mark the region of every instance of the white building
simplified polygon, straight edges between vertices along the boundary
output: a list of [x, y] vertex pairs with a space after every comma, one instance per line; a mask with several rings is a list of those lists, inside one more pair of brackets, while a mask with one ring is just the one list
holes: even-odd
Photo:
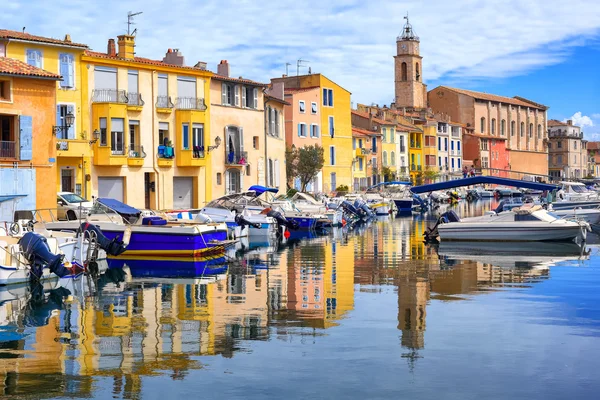
[[410, 181], [410, 172], [408, 166], [409, 155], [408, 150], [408, 144], [409, 132], [404, 128], [400, 124], [396, 128], [396, 144], [397, 164], [397, 177], [399, 180], [403, 180]]
[[450, 174], [455, 175], [460, 174], [463, 166], [462, 163], [462, 126], [457, 123], [450, 123], [450, 134], [449, 141], [450, 139], [449, 155], [450, 161], [449, 168]]

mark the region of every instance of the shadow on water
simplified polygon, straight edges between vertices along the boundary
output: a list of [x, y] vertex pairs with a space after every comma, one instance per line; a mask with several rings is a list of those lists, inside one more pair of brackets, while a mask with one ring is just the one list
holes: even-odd
[[[256, 247], [245, 245], [231, 252], [224, 260], [111, 260], [109, 269], [91, 284], [84, 278], [74, 281], [61, 280], [44, 288], [0, 288], [0, 368], [0, 394], [45, 397], [108, 397], [139, 398], [153, 395], [150, 388], [168, 387], [171, 395], [228, 388], [230, 397], [243, 397], [267, 382], [256, 376], [256, 368], [267, 368], [271, 391], [263, 397], [279, 397], [293, 386], [297, 394], [308, 388], [286, 384], [290, 365], [297, 365], [296, 375], [318, 386], [323, 371], [318, 364], [323, 362], [332, 379], [342, 379], [327, 360], [353, 360], [354, 379], [365, 383], [373, 366], [365, 359], [393, 365], [397, 374], [430, 379], [421, 363], [432, 368], [429, 359], [444, 359], [448, 345], [457, 347], [453, 355], [467, 363], [469, 350], [457, 342], [449, 344], [442, 338], [449, 333], [439, 326], [454, 322], [453, 331], [467, 325], [475, 338], [482, 333], [467, 323], [470, 314], [480, 315], [482, 303], [494, 308], [498, 319], [507, 301], [515, 302], [513, 307], [525, 308], [532, 302], [525, 296], [539, 292], [536, 301], [545, 302], [543, 288], [573, 279], [566, 271], [598, 271], [587, 267], [595, 255], [593, 246], [582, 249], [574, 244], [480, 244], [442, 243], [436, 246], [423, 244], [423, 232], [447, 206], [443, 206], [428, 214], [382, 218], [351, 230], [338, 228], [323, 236], [307, 235], [292, 237], [286, 244], [266, 243]], [[495, 206], [493, 201], [459, 204], [455, 207], [460, 216], [478, 215]], [[551, 300], [561, 305], [568, 304], [569, 293], [563, 283], [561, 295]], [[365, 397], [349, 383], [348, 392], [334, 391], [349, 397]], [[596, 314], [587, 313], [587, 326], [600, 327]], [[462, 325], [443, 316], [461, 310]], [[262, 364], [263, 358], [275, 353], [275, 366]], [[305, 353], [310, 354], [318, 365], [304, 366]], [[598, 299], [598, 295], [590, 294], [580, 301]], [[581, 326], [581, 318], [571, 324], [566, 326]], [[549, 319], [554, 313], [542, 307]], [[495, 320], [481, 319], [485, 326]], [[500, 375], [512, 376], [509, 368]]]

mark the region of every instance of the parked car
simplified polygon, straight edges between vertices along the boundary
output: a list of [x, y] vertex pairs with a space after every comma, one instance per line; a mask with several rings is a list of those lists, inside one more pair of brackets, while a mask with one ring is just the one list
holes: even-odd
[[89, 211], [93, 205], [93, 203], [74, 193], [68, 192], [59, 192], [57, 195], [57, 216], [59, 220], [70, 220], [85, 219]]

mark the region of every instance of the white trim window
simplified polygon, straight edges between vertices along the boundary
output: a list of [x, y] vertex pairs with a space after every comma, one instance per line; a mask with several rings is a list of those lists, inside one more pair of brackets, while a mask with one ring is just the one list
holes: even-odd
[[323, 106], [328, 107], [333, 107], [334, 103], [333, 94], [333, 89], [323, 88]]
[[311, 102], [311, 114], [317, 114], [317, 102]]
[[305, 101], [300, 100], [299, 103], [299, 112], [303, 114], [305, 113]]
[[27, 49], [26, 52], [26, 62], [30, 65], [39, 68], [43, 68], [43, 57], [42, 52], [41, 50], [33, 49]]
[[222, 105], [234, 106], [235, 104], [235, 85], [228, 83], [222, 83]]
[[319, 129], [319, 125], [317, 124], [311, 124], [311, 138], [318, 138], [320, 134]]
[[124, 118], [111, 118], [111, 151], [113, 155], [125, 155], [124, 124]]
[[298, 136], [301, 137], [307, 137], [307, 125], [304, 123], [298, 123]]
[[60, 88], [71, 89], [75, 87], [75, 64], [74, 55], [69, 53], [59, 53], [59, 71], [62, 78], [60, 82]]

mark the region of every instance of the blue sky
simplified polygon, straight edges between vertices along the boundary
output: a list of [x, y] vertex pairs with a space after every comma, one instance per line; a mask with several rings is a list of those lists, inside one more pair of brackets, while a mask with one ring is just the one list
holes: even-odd
[[312, 71], [322, 73], [353, 92], [353, 102], [389, 104], [393, 96], [393, 58], [396, 38], [404, 24], [403, 16], [408, 12], [416, 33], [420, 36], [424, 80], [430, 89], [442, 84], [510, 96], [519, 95], [550, 106], [549, 117], [559, 119], [574, 118], [583, 128], [587, 138], [600, 140], [600, 6], [596, 0], [507, 0], [500, 2], [473, 0], [432, 0], [424, 1], [370, 0], [328, 0], [309, 4], [290, 0], [265, 3], [248, 0], [171, 0], [103, 1], [101, 8], [93, 2], [74, 0], [57, 0], [50, 2], [39, 0], [4, 0], [0, 21], [1, 28], [20, 30], [25, 26], [29, 33], [62, 38], [68, 32], [74, 41], [86, 43], [94, 50], [105, 51], [107, 39], [125, 32], [127, 11], [144, 11], [137, 19], [137, 55], [161, 60], [167, 48], [180, 48], [190, 66], [202, 59], [214, 71], [220, 59], [230, 60], [232, 75], [263, 81], [285, 73], [285, 62], [291, 63], [290, 73], [295, 73], [297, 59], [309, 60]]

